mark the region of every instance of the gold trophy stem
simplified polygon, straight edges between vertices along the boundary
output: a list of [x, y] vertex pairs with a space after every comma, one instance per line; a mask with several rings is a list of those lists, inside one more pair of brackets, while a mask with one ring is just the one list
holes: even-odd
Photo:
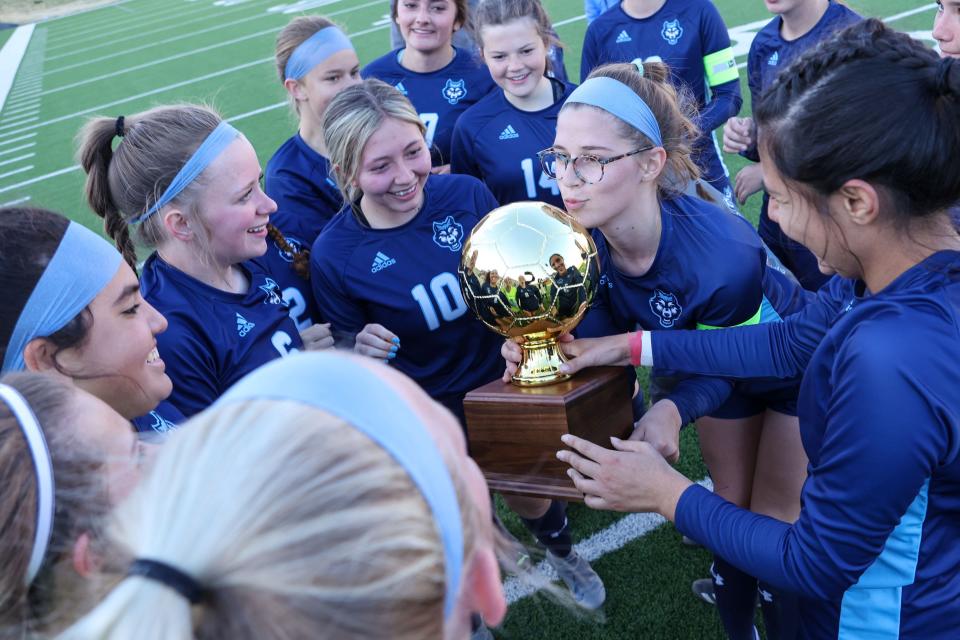
[[522, 353], [522, 358], [516, 373], [512, 377], [513, 382], [520, 386], [539, 386], [551, 384], [569, 379], [572, 375], [563, 373], [559, 369], [561, 364], [567, 360], [560, 348], [556, 338], [552, 337], [534, 340], [528, 339], [521, 345]]

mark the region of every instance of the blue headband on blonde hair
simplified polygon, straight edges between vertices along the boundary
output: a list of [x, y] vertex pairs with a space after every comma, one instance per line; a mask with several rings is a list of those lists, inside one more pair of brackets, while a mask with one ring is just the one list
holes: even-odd
[[444, 607], [445, 619], [452, 613], [460, 588], [464, 547], [461, 513], [454, 484], [440, 450], [422, 422], [403, 399], [374, 372], [353, 359], [331, 353], [302, 353], [271, 362], [250, 373], [227, 391], [213, 406], [244, 400], [261, 399], [290, 400], [323, 410], [347, 422], [390, 454], [412, 479], [430, 508], [443, 546], [446, 583]]
[[144, 213], [128, 220], [128, 224], [137, 224], [146, 220], [173, 200], [203, 172], [224, 150], [232, 142], [242, 134], [226, 121], [222, 121], [204, 140], [176, 175], [170, 184], [157, 201]]
[[23, 308], [11, 334], [2, 365], [2, 372], [25, 370], [23, 353], [28, 343], [35, 338], [49, 336], [61, 329], [84, 309], [114, 277], [122, 261], [120, 253], [100, 236], [78, 223], [71, 222]]
[[648, 137], [657, 146], [662, 146], [663, 142], [659, 125], [650, 107], [628, 86], [612, 78], [606, 77], [594, 77], [587, 80], [574, 90], [566, 100], [566, 104], [575, 103], [587, 104], [601, 109], [619, 118]]
[[295, 48], [285, 66], [284, 73], [285, 79], [299, 80], [315, 67], [323, 62], [333, 54], [343, 50], [353, 50], [354, 48], [348, 37], [338, 28], [334, 26], [328, 26], [318, 31]]

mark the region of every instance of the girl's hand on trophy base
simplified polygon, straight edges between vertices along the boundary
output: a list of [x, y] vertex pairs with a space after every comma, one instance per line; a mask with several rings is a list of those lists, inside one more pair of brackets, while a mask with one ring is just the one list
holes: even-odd
[[400, 338], [380, 324], [368, 324], [357, 334], [354, 349], [355, 353], [376, 358], [388, 362], [396, 357], [400, 346]]
[[679, 412], [674, 402], [668, 399], [664, 399], [653, 404], [636, 424], [634, 430], [629, 439], [633, 441], [643, 441], [651, 444], [670, 464], [675, 464], [680, 458], [679, 441], [680, 430], [682, 426]]
[[628, 512], [656, 512], [673, 521], [677, 504], [681, 495], [692, 483], [669, 465], [663, 457], [649, 443], [611, 438], [611, 442], [615, 450], [607, 449], [580, 438], [567, 434], [560, 438], [572, 450], [560, 450], [556, 457], [572, 466], [568, 473], [578, 490], [584, 493], [586, 505], [592, 508]]

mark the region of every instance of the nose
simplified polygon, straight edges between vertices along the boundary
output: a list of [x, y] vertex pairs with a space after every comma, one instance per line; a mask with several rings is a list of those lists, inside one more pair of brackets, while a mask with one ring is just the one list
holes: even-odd
[[946, 42], [949, 38], [947, 32], [946, 26], [945, 12], [940, 12], [938, 11], [936, 15], [932, 32], [932, 37], [939, 43]]
[[168, 322], [165, 317], [154, 307], [144, 300], [140, 303], [145, 307], [149, 317], [148, 323], [154, 336], [164, 332], [168, 326]]
[[572, 159], [565, 164], [557, 160], [554, 165], [554, 173], [556, 174], [558, 183], [568, 186], [578, 185], [582, 183], [581, 179], [576, 174], [573, 168], [573, 161]]
[[258, 209], [258, 214], [263, 215], [268, 215], [274, 213], [278, 208], [276, 202], [265, 193], [261, 191], [263, 198], [261, 205]]

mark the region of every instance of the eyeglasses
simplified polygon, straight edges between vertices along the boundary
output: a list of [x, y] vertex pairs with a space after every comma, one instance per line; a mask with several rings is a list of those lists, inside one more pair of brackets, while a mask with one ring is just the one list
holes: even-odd
[[602, 158], [592, 155], [582, 155], [574, 157], [551, 148], [540, 151], [538, 155], [542, 169], [549, 178], [556, 179], [558, 164], [563, 172], [572, 163], [575, 175], [583, 182], [589, 184], [594, 184], [599, 182], [603, 179], [605, 166], [615, 161], [653, 149], [651, 145], [623, 154], [607, 158]]

